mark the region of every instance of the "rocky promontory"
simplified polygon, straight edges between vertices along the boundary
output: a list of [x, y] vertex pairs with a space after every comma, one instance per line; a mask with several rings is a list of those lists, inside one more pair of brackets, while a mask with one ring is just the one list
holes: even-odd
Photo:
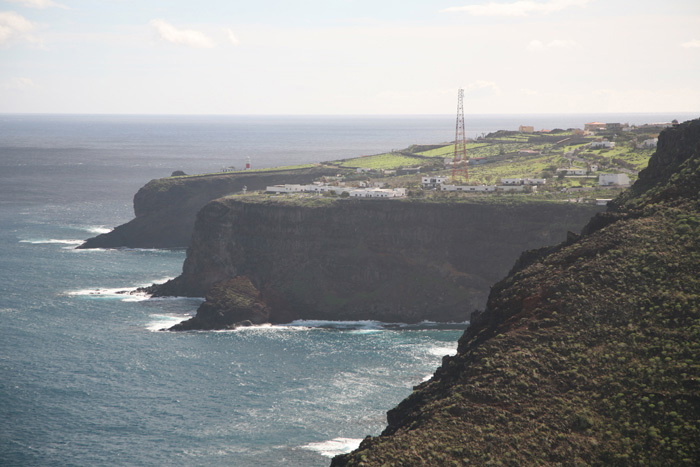
[[[600, 207], [559, 202], [529, 201], [507, 197], [484, 197], [436, 201], [416, 199], [363, 200], [342, 198], [295, 198], [249, 195], [224, 198], [210, 202], [199, 212], [181, 276], [151, 290], [157, 295], [207, 296], [206, 301], [188, 328], [211, 328], [215, 317], [221, 329], [251, 318], [223, 297], [236, 295], [228, 285], [232, 279], [244, 277], [260, 294], [255, 296], [266, 308], [267, 322], [280, 323], [300, 319], [343, 320], [378, 320], [387, 322], [466, 321], [473, 310], [484, 307], [490, 286], [506, 273], [521, 251], [563, 241], [569, 231], [578, 231]], [[263, 314], [251, 313], [259, 319]]]
[[411, 395], [388, 413], [388, 426], [380, 436], [366, 438], [356, 452], [334, 458], [332, 466], [579, 465], [700, 465], [700, 194], [700, 119], [661, 132], [656, 152], [632, 188], [616, 199], [607, 212], [592, 219], [583, 235], [557, 247], [526, 253], [507, 276], [493, 287], [485, 312], [475, 319], [460, 340], [457, 356], [447, 357], [432, 379], [416, 387]]
[[150, 181], [135, 194], [133, 203], [135, 218], [128, 223], [118, 226], [112, 231], [89, 239], [77, 248], [83, 249], [98, 248], [185, 248], [189, 243], [197, 212], [210, 201], [230, 194], [242, 191], [245, 187], [249, 190], [263, 190], [266, 186], [284, 183], [296, 183], [305, 184], [323, 176], [336, 175], [339, 169], [319, 166], [294, 169], [278, 169], [215, 174], [199, 176], [177, 176]]

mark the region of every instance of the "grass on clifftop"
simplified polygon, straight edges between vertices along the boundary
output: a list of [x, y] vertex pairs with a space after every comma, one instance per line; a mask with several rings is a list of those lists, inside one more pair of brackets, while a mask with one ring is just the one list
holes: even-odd
[[424, 158], [413, 157], [397, 153], [386, 153], [370, 156], [366, 156], [345, 160], [337, 164], [341, 167], [350, 168], [365, 168], [377, 170], [385, 169], [386, 170], [396, 169], [400, 167], [408, 167], [419, 166], [425, 163]]

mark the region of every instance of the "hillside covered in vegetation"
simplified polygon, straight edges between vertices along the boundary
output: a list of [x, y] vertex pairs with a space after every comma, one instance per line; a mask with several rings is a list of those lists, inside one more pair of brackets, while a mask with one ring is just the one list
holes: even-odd
[[664, 131], [660, 136], [657, 150], [633, 187], [614, 201], [607, 213], [596, 215], [580, 237], [556, 247], [525, 253], [507, 277], [493, 287], [484, 313], [475, 320], [460, 340], [457, 356], [447, 357], [432, 379], [417, 387], [412, 395], [388, 413], [388, 426], [379, 438], [367, 438], [355, 452], [335, 458], [331, 466], [552, 465], [696, 465], [700, 464], [700, 208], [700, 119]]

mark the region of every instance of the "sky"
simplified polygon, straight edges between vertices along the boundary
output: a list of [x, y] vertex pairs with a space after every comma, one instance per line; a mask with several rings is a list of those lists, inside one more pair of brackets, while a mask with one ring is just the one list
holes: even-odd
[[700, 0], [683, 0], [319, 0], [0, 0], [0, 113], [303, 115], [383, 115], [455, 113], [457, 89], [464, 88], [466, 114], [653, 112], [700, 112]]

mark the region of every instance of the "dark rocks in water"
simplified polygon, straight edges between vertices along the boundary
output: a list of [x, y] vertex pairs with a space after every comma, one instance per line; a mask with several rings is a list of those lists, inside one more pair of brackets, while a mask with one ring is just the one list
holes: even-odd
[[206, 297], [207, 301], [200, 306], [195, 317], [171, 327], [170, 331], [205, 330], [233, 329], [237, 327], [261, 324], [269, 322], [270, 310], [262, 298], [261, 294], [246, 276], [240, 276], [221, 283], [214, 287]]
[[459, 341], [457, 356], [446, 357], [432, 379], [417, 386], [412, 394], [387, 414], [388, 426], [379, 437], [367, 437], [355, 452], [333, 458], [332, 467], [403, 465], [417, 466], [460, 465], [700, 465], [700, 279], [700, 119], [661, 132], [656, 153], [634, 186], [610, 203], [608, 212], [593, 219], [582, 235], [556, 247], [525, 253], [507, 277], [493, 286], [485, 311], [474, 316], [471, 324]]
[[187, 175], [184, 171], [180, 170], [176, 170], [171, 173], [170, 177], [174, 177], [185, 176]]

